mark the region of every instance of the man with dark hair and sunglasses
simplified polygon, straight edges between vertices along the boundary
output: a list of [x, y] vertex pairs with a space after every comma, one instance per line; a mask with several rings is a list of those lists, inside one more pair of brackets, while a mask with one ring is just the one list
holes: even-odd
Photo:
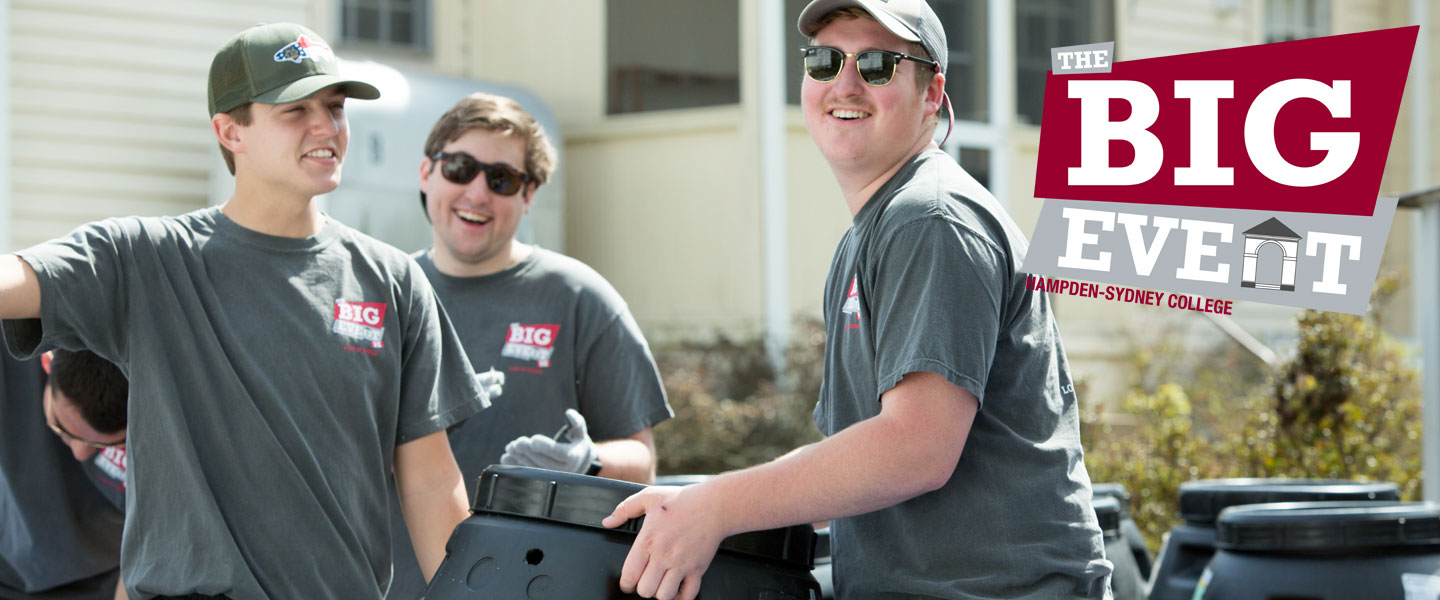
[[482, 410], [489, 403], [427, 281], [408, 256], [321, 214], [314, 198], [337, 188], [348, 143], [346, 98], [375, 99], [377, 88], [341, 75], [339, 61], [322, 38], [303, 26], [281, 23], [249, 27], [222, 46], [211, 61], [207, 100], [212, 129], [235, 174], [234, 194], [224, 204], [175, 217], [111, 219], [79, 227], [72, 235], [0, 258], [0, 316], [10, 352], [26, 357], [49, 348], [87, 348], [123, 367], [133, 388], [127, 445], [137, 459], [130, 465], [122, 559], [122, 577], [131, 598], [184, 597], [382, 599], [391, 577], [388, 483], [392, 476], [426, 575], [438, 569], [451, 530], [468, 515], [464, 486], [443, 430]]
[[125, 493], [125, 420], [127, 381], [117, 367], [88, 351], [57, 353], [22, 362], [7, 356], [0, 357], [0, 473], [0, 598], [26, 598], [56, 600], [108, 600], [116, 597]]
[[1109, 598], [1109, 573], [1080, 446], [1077, 401], [1056, 325], [1044, 294], [1027, 290], [1020, 267], [1027, 240], [996, 199], [933, 142], [933, 116], [943, 103], [947, 43], [939, 19], [923, 0], [814, 0], [802, 12], [798, 28], [813, 41], [805, 51], [801, 104], [808, 130], [833, 170], [854, 221], [836, 251], [825, 289], [826, 361], [815, 421], [827, 438], [770, 463], [679, 489], [649, 489], [622, 502], [604, 523], [612, 527], [644, 514], [645, 523], [624, 565], [619, 588], [655, 598], [693, 598], [721, 539], [735, 533], [830, 519], [834, 585], [837, 599], [940, 598]]
[[[579, 260], [516, 240], [517, 229], [535, 194], [555, 170], [556, 152], [537, 120], [512, 99], [478, 92], [459, 101], [432, 126], [419, 168], [421, 202], [433, 229], [433, 246], [414, 255], [448, 312], [476, 372], [503, 372], [506, 391], [486, 413], [486, 419], [467, 422], [451, 430], [450, 443], [468, 483], [490, 464], [514, 464], [648, 483], [656, 476], [652, 427], [672, 416], [648, 345], [622, 298], [604, 278]], [[397, 548], [396, 586], [421, 583], [400, 559], [405, 554]]]

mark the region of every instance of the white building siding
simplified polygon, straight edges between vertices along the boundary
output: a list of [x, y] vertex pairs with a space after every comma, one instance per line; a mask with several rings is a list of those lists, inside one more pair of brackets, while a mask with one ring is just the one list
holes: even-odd
[[1250, 1], [1235, 8], [1226, 8], [1214, 0], [1171, 0], [1164, 2], [1118, 2], [1116, 6], [1120, 32], [1124, 35], [1117, 44], [1116, 55], [1119, 60], [1132, 60], [1228, 48], [1259, 43], [1258, 27]]
[[114, 216], [176, 214], [206, 206], [210, 170], [217, 152], [209, 127], [205, 96], [206, 73], [215, 50], [238, 31], [257, 22], [305, 21], [325, 35], [327, 22], [315, 23], [323, 14], [318, 2], [289, 1], [233, 2], [217, 1], [163, 2], [148, 0], [119, 3], [105, 0], [18, 0], [10, 5], [12, 247], [17, 250], [66, 233], [81, 223]]

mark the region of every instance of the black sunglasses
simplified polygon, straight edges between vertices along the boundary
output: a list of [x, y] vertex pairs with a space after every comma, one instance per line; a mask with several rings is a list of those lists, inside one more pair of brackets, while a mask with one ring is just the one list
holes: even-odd
[[504, 196], [511, 196], [520, 191], [531, 179], [528, 174], [503, 163], [484, 163], [465, 152], [438, 152], [430, 158], [440, 163], [442, 176], [450, 182], [461, 185], [468, 184], [484, 171], [487, 185], [492, 192]]
[[805, 46], [800, 49], [802, 53], [804, 69], [808, 77], [817, 82], [828, 82], [834, 80], [839, 74], [847, 57], [855, 57], [857, 69], [862, 79], [870, 86], [884, 86], [892, 81], [900, 60], [909, 60], [929, 65], [938, 72], [939, 68], [938, 62], [888, 50], [867, 50], [856, 53], [845, 53], [836, 48], [823, 46]]

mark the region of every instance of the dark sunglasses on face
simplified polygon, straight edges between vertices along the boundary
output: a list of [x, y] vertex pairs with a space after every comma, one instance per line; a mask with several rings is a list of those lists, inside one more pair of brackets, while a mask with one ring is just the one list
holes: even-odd
[[857, 69], [862, 79], [870, 86], [884, 86], [892, 81], [900, 60], [909, 60], [928, 65], [938, 72], [940, 67], [937, 62], [897, 52], [885, 50], [867, 50], [856, 53], [845, 53], [836, 48], [823, 46], [806, 46], [801, 48], [805, 72], [810, 79], [819, 82], [830, 82], [838, 76], [847, 57], [855, 57]]
[[466, 185], [475, 179], [480, 173], [484, 172], [487, 186], [492, 192], [504, 196], [510, 196], [518, 193], [531, 178], [528, 174], [502, 163], [484, 163], [465, 152], [438, 152], [430, 158], [440, 164], [440, 172], [446, 180], [459, 185]]

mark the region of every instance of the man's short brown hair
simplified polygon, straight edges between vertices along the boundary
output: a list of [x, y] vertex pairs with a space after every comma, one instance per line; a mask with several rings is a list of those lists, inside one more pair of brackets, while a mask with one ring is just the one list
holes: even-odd
[[128, 380], [116, 365], [87, 350], [77, 352], [54, 350], [50, 371], [50, 384], [75, 406], [83, 419], [98, 432], [106, 435], [118, 433], [127, 428]]
[[445, 145], [458, 139], [470, 130], [479, 130], [495, 132], [522, 140], [525, 144], [525, 163], [522, 168], [538, 186], [546, 183], [555, 166], [557, 159], [556, 151], [535, 117], [510, 98], [486, 93], [475, 93], [463, 99], [444, 114], [433, 126], [424, 147], [425, 157], [432, 157], [443, 149]]
[[[244, 126], [250, 125], [253, 121], [251, 110], [253, 104], [248, 102], [225, 112], [237, 125]], [[236, 171], [233, 153], [222, 144], [219, 145], [222, 156], [230, 173], [235, 176]]]

